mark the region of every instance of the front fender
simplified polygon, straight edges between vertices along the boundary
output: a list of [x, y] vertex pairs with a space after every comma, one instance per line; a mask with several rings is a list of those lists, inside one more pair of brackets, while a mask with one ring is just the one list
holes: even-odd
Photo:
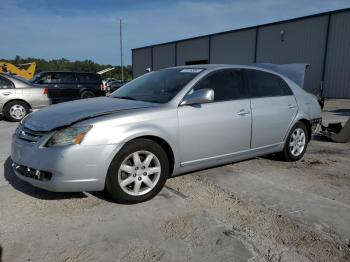
[[126, 129], [124, 133], [120, 138], [122, 143], [126, 143], [130, 141], [139, 137], [148, 136], [154, 136], [162, 139], [165, 141], [173, 148], [175, 147], [175, 140], [174, 142], [172, 138], [171, 140], [171, 134], [168, 134], [168, 131], [161, 127], [156, 125], [148, 124], [143, 124], [141, 125], [133, 126]]
[[165, 141], [170, 147], [173, 153], [175, 162], [176, 164], [179, 158], [178, 155], [178, 140], [178, 134], [177, 121], [173, 121], [166, 119], [161, 120], [163, 121], [155, 121], [155, 123], [146, 122], [142, 122], [129, 124], [123, 124], [119, 123], [114, 126], [92, 128], [90, 133], [89, 131], [84, 142], [87, 144], [124, 144], [132, 140], [140, 137], [151, 136], [156, 137]]

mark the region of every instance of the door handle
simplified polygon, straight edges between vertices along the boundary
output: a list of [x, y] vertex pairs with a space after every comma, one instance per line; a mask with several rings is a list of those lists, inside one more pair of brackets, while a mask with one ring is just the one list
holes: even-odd
[[237, 114], [241, 116], [244, 116], [250, 114], [250, 112], [243, 109], [241, 109]]
[[290, 109], [295, 109], [297, 107], [295, 105], [291, 104], [289, 104], [288, 107]]
[[11, 94], [11, 92], [6, 92], [2, 93], [4, 96], [7, 96]]
[[56, 88], [60, 87], [56, 84], [53, 86]]

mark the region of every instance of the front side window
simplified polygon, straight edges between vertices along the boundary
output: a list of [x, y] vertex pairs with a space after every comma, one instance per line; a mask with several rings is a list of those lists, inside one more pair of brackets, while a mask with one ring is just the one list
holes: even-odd
[[197, 75], [205, 69], [191, 69], [187, 68], [185, 69], [177, 68], [175, 69], [166, 69], [158, 71], [151, 72], [144, 75], [124, 85], [116, 91], [112, 93], [111, 97], [128, 99], [159, 103], [166, 103], [170, 101], [174, 97], [175, 97], [180, 90]]
[[197, 83], [193, 90], [206, 89], [214, 89], [214, 101], [223, 101], [247, 98], [247, 93], [244, 84], [242, 76], [240, 70], [227, 69], [215, 72], [206, 77], [202, 80]]
[[14, 87], [12, 82], [9, 80], [1, 76], [0, 77], [0, 89], [9, 89]]
[[278, 76], [267, 72], [255, 70], [245, 70], [246, 74], [250, 87], [251, 98], [267, 97], [280, 96], [293, 95], [289, 87], [285, 81]]
[[45, 73], [47, 74], [43, 74], [38, 81], [38, 83], [42, 84], [59, 83], [61, 82], [61, 79], [59, 74], [57, 73]]
[[74, 83], [75, 81], [75, 74], [73, 73], [58, 73], [51, 72], [43, 74], [41, 76], [34, 80], [30, 80], [33, 82], [41, 84], [49, 84], [68, 83]]

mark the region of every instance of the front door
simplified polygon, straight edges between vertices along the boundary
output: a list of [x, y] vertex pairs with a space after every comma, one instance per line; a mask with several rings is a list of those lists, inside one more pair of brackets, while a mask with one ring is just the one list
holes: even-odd
[[46, 72], [42, 77], [41, 81], [40, 81], [43, 85], [47, 85], [49, 89], [48, 95], [51, 99], [53, 103], [57, 103], [69, 101], [75, 99], [75, 92], [77, 92], [76, 84], [76, 80], [75, 73], [65, 72]]
[[179, 106], [178, 110], [180, 149], [181, 165], [192, 164], [228, 156], [233, 153], [248, 150], [250, 146], [251, 132], [251, 126], [250, 99], [247, 98], [247, 93], [244, 87], [243, 80], [241, 72], [237, 70], [226, 69], [224, 70], [216, 71], [206, 76], [196, 84], [193, 90], [208, 88], [213, 89], [215, 98], [214, 102], [205, 104]]

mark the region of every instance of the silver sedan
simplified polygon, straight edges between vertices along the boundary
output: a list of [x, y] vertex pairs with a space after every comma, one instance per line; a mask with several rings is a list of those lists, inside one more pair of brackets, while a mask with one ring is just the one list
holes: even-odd
[[34, 110], [42, 108], [51, 104], [51, 99], [48, 98], [48, 91], [47, 87], [35, 85], [22, 78], [7, 74], [0, 74], [0, 114], [5, 116], [7, 120], [16, 122], [21, 120], [29, 113]]
[[304, 154], [314, 129], [321, 117], [321, 110], [316, 97], [306, 92], [292, 80], [281, 74], [258, 67], [226, 65], [205, 65], [168, 68], [143, 75], [120, 88], [109, 97], [81, 100], [51, 106], [27, 116], [21, 123], [13, 136], [12, 151], [13, 168], [19, 178], [43, 189], [62, 192], [107, 190], [116, 202], [135, 203], [150, 199], [159, 192], [169, 177], [197, 170], [230, 163], [258, 156], [275, 153], [284, 161], [298, 161]]

